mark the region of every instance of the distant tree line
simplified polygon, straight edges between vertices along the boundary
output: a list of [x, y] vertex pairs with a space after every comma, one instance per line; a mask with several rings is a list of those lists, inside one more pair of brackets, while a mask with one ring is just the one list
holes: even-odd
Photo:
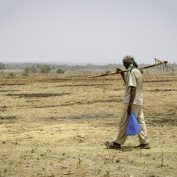
[[0, 68], [1, 72], [4, 71], [11, 71], [9, 72], [20, 70], [20, 71], [26, 73], [24, 74], [35, 73], [44, 73], [42, 74], [53, 72], [60, 74], [61, 73], [65, 73], [66, 69], [65, 67], [57, 66], [58, 65], [42, 64], [34, 64], [36, 63], [32, 64], [31, 63], [25, 64], [26, 63], [18, 64], [14, 64], [12, 63], [8, 64], [0, 63]]
[[[1, 73], [4, 71], [12, 72], [17, 71], [19, 71], [25, 74], [36, 73], [40, 73], [44, 74], [51, 73], [62, 74], [66, 72], [67, 71], [82, 72], [104, 72], [109, 73], [117, 68], [121, 68], [123, 67], [122, 64], [114, 64], [96, 65], [92, 64], [82, 65], [68, 65], [64, 64], [60, 65], [56, 64], [36, 63], [9, 63], [5, 64], [1, 62], [0, 63], [0, 69]], [[175, 63], [171, 64], [168, 65], [172, 66], [175, 69], [177, 69], [177, 64]], [[140, 64], [140, 66], [143, 66], [145, 64]]]
[[61, 73], [65, 73], [66, 70], [75, 71], [87, 71], [104, 70], [110, 70], [117, 67], [119, 67], [121, 66], [116, 64], [98, 65], [91, 64], [83, 65], [68, 65], [62, 64], [64, 65], [51, 64], [47, 64], [27, 63], [7, 63], [9, 64], [0, 63], [0, 70], [22, 70], [26, 73], [48, 73], [52, 72]]

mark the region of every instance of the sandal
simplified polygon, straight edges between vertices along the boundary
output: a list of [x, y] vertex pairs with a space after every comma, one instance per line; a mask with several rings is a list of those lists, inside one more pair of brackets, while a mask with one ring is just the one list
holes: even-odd
[[121, 148], [121, 144], [119, 144], [113, 141], [111, 142], [107, 141], [103, 144], [105, 144], [106, 148], [111, 149], [120, 149]]
[[150, 149], [150, 144], [148, 143], [146, 144], [141, 144], [137, 146], [138, 148], [145, 149]]

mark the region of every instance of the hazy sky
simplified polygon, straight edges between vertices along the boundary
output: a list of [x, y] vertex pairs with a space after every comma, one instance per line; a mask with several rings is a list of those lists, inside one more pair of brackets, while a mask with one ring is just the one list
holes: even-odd
[[167, 60], [171, 62], [177, 62], [177, 0], [0, 0], [0, 62], [66, 62], [89, 63], [121, 63], [123, 56], [129, 54], [134, 55], [138, 63], [152, 63], [154, 57]]

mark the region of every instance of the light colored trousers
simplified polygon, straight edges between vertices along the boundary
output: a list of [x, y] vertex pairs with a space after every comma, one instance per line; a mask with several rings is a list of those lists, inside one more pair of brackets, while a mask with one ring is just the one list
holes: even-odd
[[[147, 137], [147, 131], [143, 113], [142, 106], [140, 105], [132, 105], [132, 110], [135, 114], [141, 127], [141, 131], [142, 130], [138, 135], [139, 138], [140, 144], [145, 144], [149, 143], [149, 141]], [[122, 117], [120, 121], [119, 128], [118, 136], [117, 137], [114, 141], [115, 142], [122, 145], [123, 144], [125, 143], [127, 137], [126, 133], [127, 123], [128, 123], [127, 112], [128, 104], [124, 104], [124, 108]]]

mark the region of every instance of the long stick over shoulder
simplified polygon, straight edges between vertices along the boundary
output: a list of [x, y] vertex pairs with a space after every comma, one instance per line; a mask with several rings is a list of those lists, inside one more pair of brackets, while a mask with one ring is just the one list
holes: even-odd
[[[150, 65], [142, 67], [137, 68], [141, 70], [145, 69], [150, 68], [164, 64], [167, 64], [169, 62], [165, 61], [161, 61], [155, 58], [154, 59], [159, 62], [151, 65]], [[119, 72], [105, 73], [98, 75], [89, 76], [89, 78], [101, 77], [111, 75], [120, 74], [122, 72], [128, 72], [127, 68], [126, 70], [123, 70]]]

